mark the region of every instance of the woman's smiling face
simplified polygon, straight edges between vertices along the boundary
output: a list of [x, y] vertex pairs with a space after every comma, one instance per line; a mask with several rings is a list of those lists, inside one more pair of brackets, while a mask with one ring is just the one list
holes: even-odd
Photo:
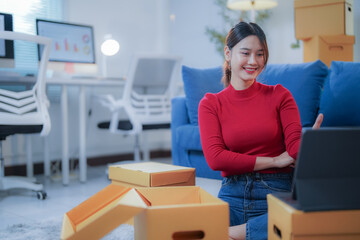
[[238, 42], [230, 51], [227, 46], [225, 49], [225, 60], [229, 62], [231, 67], [231, 84], [235, 89], [240, 90], [245, 89], [250, 86], [254, 81], [257, 76], [262, 70], [264, 67], [264, 50], [257, 36], [251, 35]]

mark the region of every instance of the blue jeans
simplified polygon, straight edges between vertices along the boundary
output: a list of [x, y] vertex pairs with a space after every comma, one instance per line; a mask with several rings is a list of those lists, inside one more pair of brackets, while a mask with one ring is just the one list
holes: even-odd
[[267, 214], [267, 202], [266, 195], [275, 192], [284, 192], [291, 191], [292, 181], [292, 173], [277, 173], [271, 174], [250, 173], [246, 174], [238, 175], [223, 178], [221, 188], [219, 192], [218, 197], [228, 203], [230, 208], [230, 226], [238, 225], [246, 223], [246, 240], [255, 239], [257, 240], [262, 239], [267, 239], [267, 223], [268, 219]]

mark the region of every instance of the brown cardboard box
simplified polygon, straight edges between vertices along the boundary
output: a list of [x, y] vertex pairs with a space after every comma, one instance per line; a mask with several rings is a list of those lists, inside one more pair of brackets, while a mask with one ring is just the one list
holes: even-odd
[[113, 165], [109, 167], [109, 179], [111, 179], [113, 183], [131, 187], [152, 187], [175, 186], [195, 186], [195, 168], [191, 168], [160, 163], [154, 162], [144, 162], [142, 163], [137, 163], [125, 164]]
[[315, 36], [309, 39], [303, 41], [303, 56], [304, 62], [311, 62], [319, 59], [325, 63], [329, 68], [332, 61], [353, 61], [353, 46], [355, 42], [355, 36], [339, 35], [335, 35], [333, 36]]
[[295, 32], [296, 38], [301, 40], [312, 37], [316, 35], [354, 35], [354, 21], [353, 4], [353, 0], [294, 0], [295, 16]]
[[128, 219], [135, 216], [135, 240], [184, 239], [228, 240], [229, 215], [228, 204], [208, 193], [199, 187], [195, 186], [143, 188], [131, 188], [115, 184], [111, 184], [65, 214], [64, 217], [61, 235], [61, 239], [98, 239], [106, 235]]
[[[143, 162], [141, 163], [136, 163], [113, 165], [109, 167], [109, 179], [111, 179], [113, 184], [116, 184], [129, 187], [153, 187], [176, 186], [195, 186], [195, 168], [191, 168], [160, 163], [154, 162]], [[125, 223], [127, 224], [134, 225], [134, 219], [132, 218]]]
[[303, 240], [307, 239], [312, 240], [351, 240], [360, 239], [360, 210], [332, 211], [307, 212], [299, 211], [270, 194], [267, 195], [268, 207], [268, 240]]

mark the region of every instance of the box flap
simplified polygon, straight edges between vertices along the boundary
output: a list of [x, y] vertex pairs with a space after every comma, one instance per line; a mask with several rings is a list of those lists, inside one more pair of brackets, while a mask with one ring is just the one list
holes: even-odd
[[332, 35], [328, 36], [319, 36], [321, 39], [329, 45], [337, 44], [342, 45], [348, 45], [346, 44], [353, 45], [355, 42], [355, 36], [345, 35]]
[[151, 206], [152, 205], [150, 201], [140, 192], [136, 189], [137, 194], [138, 194], [145, 203], [147, 206]]
[[200, 187], [194, 186], [185, 186], [181, 187], [172, 187], [150, 188], [138, 188], [136, 189], [143, 197], [147, 199], [152, 206], [168, 205], [189, 204], [197, 204], [201, 203], [199, 189], [200, 191]]
[[311, 0], [295, 0], [294, 5], [295, 8], [305, 7], [309, 7], [320, 6], [333, 4], [344, 3], [352, 4], [352, 0], [315, 0], [317, 1]]
[[[215, 211], [215, 215], [220, 218], [223, 225], [221, 228], [223, 231], [219, 236], [227, 235], [228, 225], [228, 207], [226, 203], [207, 193], [198, 186], [184, 186], [182, 187], [172, 187], [150, 188], [146, 187], [140, 188], [132, 188], [94, 214], [77, 225], [74, 230], [72, 221], [66, 213], [64, 217], [61, 239], [100, 239], [133, 216], [140, 214], [137, 224], [142, 221], [144, 221], [149, 218], [143, 219], [145, 214], [154, 216], [154, 210], [156, 213], [156, 221], [164, 220], [164, 224], [155, 223], [153, 217], [151, 224], [146, 226], [151, 226], [152, 232], [154, 225], [158, 224], [161, 227], [153, 231], [163, 231], [163, 225], [169, 222], [169, 218], [177, 219], [179, 213], [188, 212], [180, 217], [184, 222], [184, 216], [188, 216], [189, 210], [192, 214], [195, 209], [197, 217], [199, 212], [205, 217], [211, 206], [210, 213]], [[146, 237], [150, 230], [142, 225], [136, 225], [142, 229], [135, 230], [139, 235], [139, 230]], [[180, 221], [178, 227], [171, 226], [176, 232], [183, 231], [188, 231], [179, 225], [183, 224]], [[148, 239], [169, 239], [166, 237], [150, 238]], [[211, 228], [217, 232], [220, 230], [213, 225]], [[158, 210], [162, 213], [167, 213], [160, 218]], [[108, 201], [106, 197], [102, 196], [102, 201]], [[101, 192], [94, 195], [101, 195], [105, 192]], [[114, 190], [119, 189], [116, 187], [110, 187]], [[204, 226], [209, 225], [205, 222]], [[125, 186], [121, 189], [127, 189]], [[193, 230], [192, 226], [189, 230]], [[203, 228], [195, 228], [198, 230]], [[86, 203], [90, 206], [92, 204]], [[221, 237], [216, 239], [223, 239]]]
[[67, 239], [72, 236], [75, 232], [72, 224], [70, 220], [66, 214], [64, 214], [62, 226], [61, 235], [61, 239]]
[[200, 200], [202, 204], [210, 203], [212, 204], [217, 203], [223, 205], [228, 205], [228, 203], [224, 201], [219, 198], [216, 197], [211, 194], [200, 188], [199, 191], [200, 189]]
[[145, 210], [143, 208], [127, 206], [119, 204], [113, 208], [97, 218], [93, 221], [89, 222], [86, 226], [84, 226], [76, 232], [72, 231], [66, 232], [64, 226], [67, 224], [63, 222], [63, 227], [62, 232], [61, 239], [80, 239], [78, 240], [87, 239], [100, 239], [113, 230], [131, 218], [131, 216], [134, 216]]
[[76, 230], [76, 226], [88, 218], [108, 205], [112, 202], [119, 198], [131, 189], [126, 187], [111, 184], [106, 187], [73, 209], [66, 213], [72, 225], [74, 230]]
[[[140, 196], [135, 188], [133, 188], [120, 199], [118, 203], [119, 205], [132, 206], [132, 207], [147, 208], [148, 204], [147, 205], [146, 199], [144, 199]], [[132, 215], [131, 217], [133, 217]]]
[[111, 184], [65, 214], [63, 222], [61, 237], [63, 239], [86, 239], [90, 236], [93, 238], [100, 238], [120, 225], [139, 213], [144, 210], [147, 206], [134, 189], [112, 184]]
[[169, 185], [173, 185], [177, 184], [178, 185], [188, 183], [185, 185], [195, 185], [195, 169], [191, 168], [192, 169], [187, 169], [174, 171], [166, 172], [160, 172], [152, 173], [151, 176], [150, 182], [152, 187]]

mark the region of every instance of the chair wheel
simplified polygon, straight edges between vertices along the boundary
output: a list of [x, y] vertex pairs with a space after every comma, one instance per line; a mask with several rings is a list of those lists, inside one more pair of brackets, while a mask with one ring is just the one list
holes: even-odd
[[38, 191], [37, 193], [36, 191], [37, 197], [39, 200], [45, 200], [47, 196], [47, 193], [44, 191]]

